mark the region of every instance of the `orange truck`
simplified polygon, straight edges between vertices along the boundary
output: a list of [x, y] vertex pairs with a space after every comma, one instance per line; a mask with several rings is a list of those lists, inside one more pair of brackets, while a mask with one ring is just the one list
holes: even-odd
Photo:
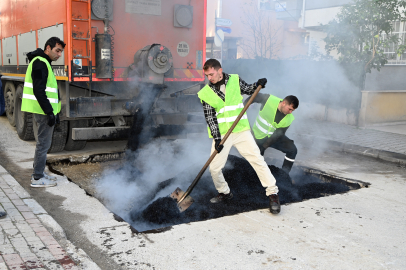
[[16, 126], [19, 137], [24, 140], [33, 140], [36, 135], [36, 124], [31, 114], [21, 111], [21, 101], [25, 76], [29, 62], [26, 54], [38, 48], [44, 48], [45, 43], [52, 35], [61, 38], [66, 44], [63, 54], [52, 66], [57, 79], [62, 103], [61, 124], [55, 129], [50, 152], [83, 149], [89, 140], [108, 140], [129, 138], [130, 127], [137, 125], [138, 130], [149, 130], [152, 137], [184, 136], [188, 134], [204, 132], [205, 128], [200, 117], [195, 116], [197, 112], [203, 113], [196, 94], [205, 82], [202, 67], [205, 60], [206, 0], [32, 0], [0, 0], [0, 35], [1, 39], [0, 72], [4, 94], [6, 114], [11, 125]]

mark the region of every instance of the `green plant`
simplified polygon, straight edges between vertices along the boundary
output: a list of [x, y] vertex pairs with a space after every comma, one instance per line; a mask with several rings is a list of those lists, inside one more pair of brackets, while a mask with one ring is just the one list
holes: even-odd
[[394, 27], [394, 23], [406, 20], [406, 0], [355, 0], [350, 4], [344, 5], [341, 11], [338, 13], [336, 18], [323, 27], [328, 36], [323, 40], [327, 43], [325, 47], [328, 54], [335, 49], [338, 54], [340, 63], [347, 64], [359, 64], [361, 77], [359, 81], [359, 86], [360, 90], [364, 90], [366, 73], [370, 73], [373, 68], [378, 70], [388, 62], [388, 56], [385, 52], [385, 48], [393, 47], [397, 54], [401, 54], [406, 50], [405, 40], [402, 40], [397, 34], [393, 34]]

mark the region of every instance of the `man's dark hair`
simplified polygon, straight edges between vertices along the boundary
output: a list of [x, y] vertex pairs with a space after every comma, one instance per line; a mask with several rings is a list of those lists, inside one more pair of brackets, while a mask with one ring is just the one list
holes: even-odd
[[210, 59], [206, 61], [203, 67], [203, 70], [206, 71], [211, 68], [215, 68], [213, 69], [217, 70], [221, 68], [221, 65], [219, 61], [215, 59]]
[[297, 97], [292, 95], [288, 95], [290, 96], [286, 96], [284, 99], [284, 101], [286, 101], [289, 105], [293, 104], [293, 108], [296, 109], [297, 109], [299, 105], [299, 101]]
[[49, 47], [50, 45], [51, 50], [57, 45], [55, 44], [60, 44], [64, 49], [66, 45], [61, 39], [60, 39], [57, 37], [52, 37], [50, 38], [49, 38], [45, 44], [44, 48], [44, 52], [49, 44]]

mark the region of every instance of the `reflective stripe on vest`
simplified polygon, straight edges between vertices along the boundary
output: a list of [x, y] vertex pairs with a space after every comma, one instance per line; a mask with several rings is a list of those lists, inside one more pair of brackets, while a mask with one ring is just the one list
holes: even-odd
[[33, 88], [32, 75], [32, 65], [34, 61], [38, 59], [46, 64], [48, 71], [48, 75], [45, 92], [48, 99], [53, 109], [53, 113], [56, 114], [60, 112], [61, 108], [61, 103], [58, 97], [57, 81], [54, 74], [50, 64], [45, 58], [38, 56], [31, 60], [26, 73], [22, 98], [21, 111], [29, 112], [39, 114], [45, 114], [42, 109], [37, 100], [34, 94]]
[[216, 111], [216, 116], [227, 111], [231, 111], [236, 110], [240, 108], [243, 109], [244, 107], [243, 103], [240, 103], [240, 104], [233, 106], [226, 106], [221, 109], [220, 110], [218, 113]]
[[282, 99], [272, 96], [271, 94], [263, 108], [259, 113], [256, 119], [255, 125], [253, 127], [253, 132], [256, 139], [262, 139], [266, 137], [270, 137], [274, 133], [277, 128], [284, 128], [290, 126], [295, 117], [291, 114], [286, 115], [279, 123], [276, 123], [275, 120], [276, 111], [280, 102]]
[[[227, 117], [223, 118], [218, 119], [218, 123], [231, 122], [233, 122], [237, 119], [238, 115], [236, 116], [231, 117], [225, 118]], [[243, 119], [249, 119], [246, 117], [248, 116], [244, 114], [240, 119], [240, 121]]]
[[[45, 91], [56, 93], [58, 92], [57, 88], [46, 87]], [[33, 84], [28, 82], [25, 82], [24, 84], [24, 88], [25, 87], [33, 88]]]
[[258, 123], [256, 120], [255, 124], [257, 128], [265, 134], [268, 135], [272, 135], [274, 132], [269, 131], [261, 127], [259, 123], [258, 125]]
[[[238, 117], [239, 113], [243, 110], [244, 106], [242, 102], [243, 99], [239, 85], [239, 75], [230, 75], [230, 76], [226, 86], [225, 102], [207, 85], [201, 89], [198, 93], [199, 98], [213, 107], [215, 110], [220, 133], [221, 135], [225, 135]], [[241, 132], [250, 129], [248, 118], [246, 114], [244, 114], [234, 129], [233, 133]], [[208, 132], [210, 139], [212, 136], [209, 126], [208, 128]]]
[[[35, 96], [36, 95], [32, 95], [24, 93], [23, 94], [22, 98], [24, 99], [37, 100]], [[50, 98], [46, 98], [50, 101], [51, 105], [52, 103], [57, 104], [58, 104], [58, 99]]]

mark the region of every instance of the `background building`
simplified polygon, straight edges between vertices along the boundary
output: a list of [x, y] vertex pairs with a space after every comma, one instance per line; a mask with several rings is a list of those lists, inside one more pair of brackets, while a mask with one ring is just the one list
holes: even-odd
[[[217, 29], [222, 29], [224, 33], [223, 52], [223, 60], [242, 58], [247, 59], [261, 58], [266, 59], [285, 59], [294, 57], [307, 55], [308, 49], [308, 45], [305, 31], [298, 27], [297, 21], [281, 20], [277, 20], [277, 13], [278, 5], [276, 1], [270, 0], [208, 0], [207, 5], [206, 58], [215, 58], [220, 59], [221, 55], [221, 51], [220, 46], [216, 46], [215, 42], [215, 37]], [[233, 23], [229, 26], [216, 26], [215, 17], [225, 18]]]

